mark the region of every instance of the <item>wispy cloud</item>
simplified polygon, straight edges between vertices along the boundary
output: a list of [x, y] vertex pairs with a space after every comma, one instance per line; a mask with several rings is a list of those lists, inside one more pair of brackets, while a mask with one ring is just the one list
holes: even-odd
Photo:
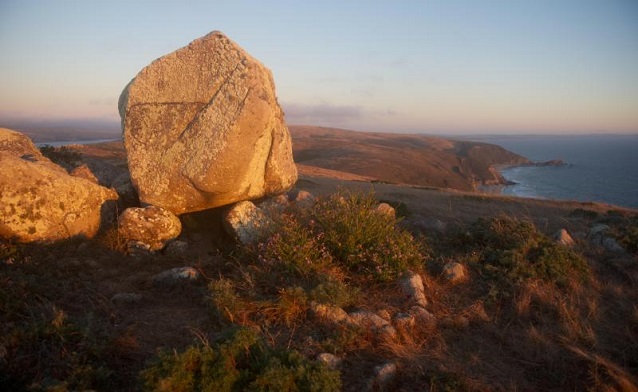
[[287, 121], [294, 123], [299, 122], [313, 123], [320, 122], [346, 122], [358, 119], [362, 117], [364, 111], [362, 107], [358, 106], [338, 105], [332, 105], [324, 103], [318, 104], [302, 104], [291, 103], [282, 105], [286, 115]]

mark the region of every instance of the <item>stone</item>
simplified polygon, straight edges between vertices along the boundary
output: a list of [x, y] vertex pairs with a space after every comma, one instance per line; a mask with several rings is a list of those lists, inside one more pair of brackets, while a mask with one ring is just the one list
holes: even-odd
[[336, 324], [348, 320], [348, 314], [344, 310], [339, 307], [334, 306], [330, 305], [322, 304], [315, 302], [311, 302], [310, 307], [311, 312], [318, 318], [331, 323]]
[[329, 368], [333, 370], [337, 369], [341, 366], [342, 360], [338, 357], [333, 354], [329, 353], [322, 353], [317, 356], [317, 360], [323, 363]]
[[587, 236], [590, 242], [595, 245], [602, 246], [603, 240], [605, 237], [605, 233], [610, 230], [609, 226], [602, 224], [597, 224], [592, 227], [589, 231]]
[[625, 249], [614, 239], [610, 237], [604, 237], [602, 241], [602, 246], [607, 250], [611, 252], [618, 253], [624, 253]]
[[423, 307], [427, 306], [428, 302], [425, 295], [425, 291], [423, 283], [421, 276], [415, 273], [410, 272], [400, 280], [400, 285], [402, 290], [404, 294], [408, 300], [412, 301], [418, 305]]
[[187, 242], [186, 241], [178, 240], [174, 240], [167, 244], [165, 248], [165, 253], [170, 256], [180, 256], [185, 254], [188, 250], [189, 246]]
[[434, 315], [433, 315], [425, 309], [419, 306], [414, 306], [410, 308], [409, 314], [415, 317], [415, 322], [422, 326], [431, 327], [436, 325], [436, 319]]
[[553, 239], [559, 244], [567, 247], [571, 247], [575, 244], [574, 240], [568, 232], [564, 229], [560, 229], [554, 234]]
[[386, 216], [393, 219], [396, 218], [396, 212], [394, 208], [388, 204], [386, 203], [380, 203], [375, 207], [375, 211], [378, 213]]
[[272, 226], [272, 221], [263, 210], [258, 207], [253, 203], [249, 201], [242, 201], [229, 208], [223, 215], [223, 225], [228, 234], [242, 244], [247, 245], [256, 243], [267, 234]]
[[168, 242], [178, 237], [181, 232], [182, 227], [179, 218], [164, 208], [155, 206], [150, 206], [146, 207], [137, 207], [127, 208], [120, 216], [118, 220], [118, 232], [121, 238], [130, 241], [140, 242], [148, 245], [150, 251], [155, 251], [163, 249]]
[[55, 241], [78, 236], [93, 237], [101, 228], [110, 223], [118, 197], [115, 192], [81, 178], [71, 176], [61, 167], [53, 163], [39, 152], [27, 137], [17, 132], [0, 128], [0, 237], [9, 238], [22, 242], [47, 241]]
[[374, 375], [368, 384], [368, 389], [370, 390], [387, 391], [392, 381], [396, 378], [397, 370], [397, 365], [391, 362], [387, 362], [374, 368]]
[[462, 282], [466, 279], [465, 267], [461, 264], [457, 262], [447, 262], [443, 268], [443, 274], [446, 280], [454, 284]]
[[398, 330], [404, 333], [410, 332], [415, 325], [415, 318], [413, 315], [405, 313], [398, 313], [394, 319], [394, 324]]
[[179, 267], [164, 271], [156, 275], [152, 279], [153, 285], [167, 287], [171, 287], [186, 283], [194, 283], [200, 280], [201, 276], [199, 271], [192, 267]]
[[268, 213], [269, 215], [281, 213], [288, 207], [290, 203], [286, 195], [279, 195], [274, 197], [266, 199], [259, 203], [258, 207]]
[[390, 339], [396, 337], [396, 330], [389, 322], [378, 315], [372, 312], [365, 310], [359, 310], [348, 314], [348, 319], [346, 320], [349, 324], [365, 328], [369, 328], [378, 333], [379, 336], [383, 338]]
[[189, 45], [157, 59], [140, 71], [124, 89], [120, 97], [118, 107], [122, 121], [124, 141], [132, 180], [142, 202], [166, 208], [178, 215], [284, 193], [293, 186], [297, 178], [297, 170], [293, 160], [290, 134], [284, 120], [283, 112], [276, 99], [274, 81], [270, 71], [222, 33], [215, 31], [193, 41]]
[[137, 303], [141, 301], [142, 297], [142, 295], [137, 293], [115, 293], [111, 298], [111, 302], [118, 305], [125, 305]]
[[304, 209], [312, 207], [315, 203], [316, 199], [311, 193], [304, 190], [295, 190], [288, 193], [288, 197], [291, 203], [300, 208]]
[[83, 165], [78, 166], [71, 171], [70, 175], [81, 178], [85, 179], [96, 184], [100, 184], [98, 179], [86, 164], [81, 164]]

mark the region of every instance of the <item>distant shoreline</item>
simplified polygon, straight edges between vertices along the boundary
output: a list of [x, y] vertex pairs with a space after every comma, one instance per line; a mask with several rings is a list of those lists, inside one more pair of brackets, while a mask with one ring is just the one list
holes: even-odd
[[37, 142], [34, 144], [38, 147], [49, 146], [57, 147], [71, 145], [84, 145], [95, 144], [99, 143], [117, 141], [122, 140], [121, 136], [118, 138], [96, 139], [74, 140], [63, 141], [47, 142]]

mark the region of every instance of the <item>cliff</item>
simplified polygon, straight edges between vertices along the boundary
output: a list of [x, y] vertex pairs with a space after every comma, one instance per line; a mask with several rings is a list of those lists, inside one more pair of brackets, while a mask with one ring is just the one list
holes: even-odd
[[381, 182], [398, 183], [464, 190], [474, 190], [481, 185], [502, 184], [506, 182], [494, 167], [502, 165], [517, 165], [531, 163], [528, 159], [506, 150], [499, 146], [483, 143], [451, 140], [438, 137], [420, 135], [362, 132], [312, 126], [297, 126], [289, 126], [293, 140], [293, 151], [295, 162], [302, 165], [343, 172], [376, 179]]

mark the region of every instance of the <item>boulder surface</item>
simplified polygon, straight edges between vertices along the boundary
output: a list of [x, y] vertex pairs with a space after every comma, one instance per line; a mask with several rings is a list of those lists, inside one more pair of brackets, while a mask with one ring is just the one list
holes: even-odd
[[275, 94], [274, 82], [270, 71], [222, 33], [215, 31], [192, 42], [187, 46], [156, 60], [142, 70], [125, 88], [120, 97], [119, 110], [122, 121], [124, 139], [132, 181], [142, 202], [165, 208], [178, 215], [285, 192], [293, 186], [298, 176], [292, 155], [291, 138]]
[[0, 128], [0, 237], [12, 238], [22, 242], [45, 241], [52, 241], [78, 236], [92, 237], [96, 234], [118, 197], [114, 191], [100, 186], [85, 179], [69, 175], [64, 169], [45, 158], [27, 137], [17, 132]]

